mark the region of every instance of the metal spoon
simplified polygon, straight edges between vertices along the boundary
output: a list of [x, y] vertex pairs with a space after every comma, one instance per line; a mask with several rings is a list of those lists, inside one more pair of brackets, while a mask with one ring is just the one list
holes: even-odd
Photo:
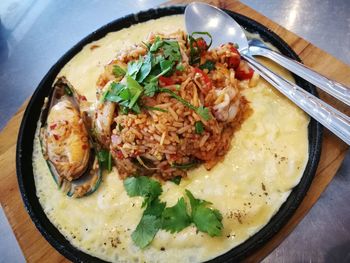
[[[249, 62], [252, 67], [265, 79], [307, 113], [326, 127], [339, 137], [350, 146], [350, 118], [293, 83], [276, 74], [254, 59], [253, 55], [260, 55], [258, 47], [254, 46], [251, 52], [247, 39], [243, 30], [228, 14], [213, 6], [202, 3], [195, 2], [188, 5], [185, 10], [185, 21], [188, 34], [199, 31], [205, 31], [210, 33], [214, 39], [212, 45], [216, 47], [229, 42], [233, 42], [237, 43], [242, 57]], [[349, 94], [349, 90], [340, 84], [336, 89], [343, 101], [350, 105]], [[282, 55], [272, 51], [268, 52], [265, 51], [260, 53], [280, 63]], [[284, 66], [290, 62], [297, 64], [286, 68], [294, 72], [295, 67], [302, 70], [303, 65], [295, 62], [287, 58], [283, 57], [283, 63], [280, 64]], [[328, 85], [324, 85], [324, 90], [332, 94]], [[302, 76], [308, 80], [309, 71]], [[280, 56], [271, 56], [271, 54], [277, 54]], [[312, 71], [314, 73], [324, 78], [324, 77]]]

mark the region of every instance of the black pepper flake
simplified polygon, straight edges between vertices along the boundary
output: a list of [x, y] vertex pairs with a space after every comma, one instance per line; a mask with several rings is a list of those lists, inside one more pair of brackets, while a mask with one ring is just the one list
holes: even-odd
[[161, 251], [165, 251], [165, 248], [163, 247], [160, 248]]
[[261, 182], [262, 190], [265, 191], [266, 191], [266, 187], [263, 182], [262, 184]]

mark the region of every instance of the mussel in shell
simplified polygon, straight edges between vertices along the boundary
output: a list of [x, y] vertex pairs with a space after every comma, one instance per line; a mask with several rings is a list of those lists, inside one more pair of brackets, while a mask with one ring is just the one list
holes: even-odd
[[98, 162], [96, 146], [90, 133], [89, 120], [87, 112], [81, 110], [85, 102], [82, 98], [67, 80], [63, 76], [55, 82], [50, 97], [45, 99], [45, 103], [41, 115], [41, 122], [40, 139], [42, 151], [54, 179], [58, 186], [70, 196], [76, 197], [80, 197], [88, 195], [94, 192], [98, 187], [102, 178], [102, 170]]

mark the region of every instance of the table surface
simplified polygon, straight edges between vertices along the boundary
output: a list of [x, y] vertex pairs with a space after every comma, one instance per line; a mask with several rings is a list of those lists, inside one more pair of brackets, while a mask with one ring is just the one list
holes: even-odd
[[[11, 116], [16, 112], [19, 107], [31, 94], [43, 76], [59, 57], [75, 43], [87, 34], [114, 19], [129, 13], [153, 7], [164, 2], [160, 0], [155, 1], [141, 0], [130, 2], [125, 0], [119, 1], [106, 1], [102, 3], [95, 1], [83, 1], [79, 2], [63, 1], [39, 1], [29, 0], [15, 1], [9, 0], [0, 2], [0, 79], [1, 83], [0, 110], [0, 129], [2, 129]], [[321, 198], [297, 227], [264, 261], [269, 262], [283, 261], [287, 262], [304, 261], [345, 262], [350, 260], [350, 209], [345, 200], [349, 200], [350, 178], [350, 157], [348, 157], [328, 188], [323, 194]], [[321, 47], [350, 65], [350, 52], [348, 48], [350, 44], [350, 22], [348, 18], [348, 12], [350, 8], [350, 2], [345, 0], [329, 1], [316, 0], [304, 1], [295, 0], [289, 1], [276, 1], [242, 0], [248, 5], [267, 16], [288, 29]], [[5, 251], [9, 244], [1, 234], [0, 246]], [[0, 262], [9, 261], [3, 258]]]

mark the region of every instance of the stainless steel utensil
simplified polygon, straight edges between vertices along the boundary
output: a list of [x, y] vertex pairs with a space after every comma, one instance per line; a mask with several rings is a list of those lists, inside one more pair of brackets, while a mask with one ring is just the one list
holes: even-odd
[[334, 108], [293, 83], [276, 74], [257, 61], [253, 56], [258, 55], [264, 56], [271, 59], [291, 71], [349, 105], [350, 105], [350, 90], [344, 86], [334, 81], [330, 80], [299, 63], [287, 58], [280, 54], [271, 50], [261, 46], [261, 43], [251, 42], [251, 46], [249, 46], [245, 33], [238, 23], [227, 14], [214, 6], [202, 3], [195, 2], [188, 5], [185, 10], [185, 20], [187, 32], [190, 34], [197, 31], [205, 31], [210, 33], [213, 37], [213, 47], [218, 46], [225, 43], [234, 42], [238, 44], [241, 55], [260, 75], [307, 113], [318, 121], [350, 146], [350, 118]]

